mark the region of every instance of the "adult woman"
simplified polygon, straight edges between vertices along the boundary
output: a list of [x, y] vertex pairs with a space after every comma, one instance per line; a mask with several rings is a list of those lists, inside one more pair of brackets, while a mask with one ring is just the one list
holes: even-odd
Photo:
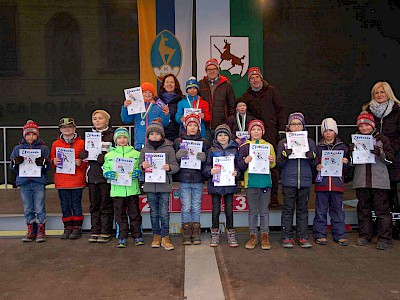
[[387, 82], [378, 82], [372, 87], [371, 94], [371, 98], [370, 102], [363, 106], [363, 110], [370, 111], [374, 116], [377, 129], [385, 136], [389, 138], [391, 147], [395, 150], [395, 159], [393, 163], [389, 165], [389, 171], [391, 191], [390, 190], [389, 200], [392, 211], [399, 211], [399, 202], [397, 194], [397, 184], [400, 180], [400, 101], [395, 96], [390, 86]]
[[177, 111], [177, 105], [179, 101], [183, 98], [181, 88], [176, 76], [172, 74], [167, 74], [163, 79], [159, 91], [159, 97], [164, 103], [168, 105], [169, 109], [170, 117], [169, 125], [164, 128], [165, 133], [165, 137], [171, 141], [175, 141], [174, 140], [179, 137], [179, 132], [180, 126], [175, 120], [175, 115]]

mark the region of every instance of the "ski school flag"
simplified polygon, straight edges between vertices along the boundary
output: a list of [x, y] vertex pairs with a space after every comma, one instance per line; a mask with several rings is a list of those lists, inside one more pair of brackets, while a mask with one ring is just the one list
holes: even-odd
[[262, 5], [263, 1], [235, 0], [196, 0], [196, 7], [197, 67], [197, 76], [199, 81], [205, 74], [204, 64], [207, 60], [212, 57], [216, 58], [219, 62], [222, 74], [229, 78], [234, 87], [236, 96], [239, 97], [248, 88], [249, 84], [246, 72], [249, 67], [256, 66], [263, 70], [263, 17], [262, 13], [263, 9]]
[[160, 83], [163, 77], [169, 73], [176, 75], [181, 85], [187, 81], [192, 74], [192, 30], [193, 0], [138, 0], [139, 34], [139, 47], [140, 83], [147, 81], [157, 87], [157, 81]]

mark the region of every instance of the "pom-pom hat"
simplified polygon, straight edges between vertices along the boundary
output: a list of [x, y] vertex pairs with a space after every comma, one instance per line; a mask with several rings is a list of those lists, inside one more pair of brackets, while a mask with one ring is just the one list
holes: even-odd
[[29, 133], [33, 133], [37, 135], [39, 138], [39, 128], [37, 124], [32, 120], [28, 120], [24, 126], [23, 127], [23, 137], [24, 137]]

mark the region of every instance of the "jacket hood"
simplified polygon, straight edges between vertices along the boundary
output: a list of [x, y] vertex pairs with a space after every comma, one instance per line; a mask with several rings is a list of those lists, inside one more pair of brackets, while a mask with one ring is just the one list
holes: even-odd
[[[341, 139], [337, 137], [336, 137], [333, 145], [335, 145], [335, 146], [339, 144], [342, 144], [343, 143]], [[326, 144], [324, 138], [323, 138], [318, 142], [318, 145], [324, 146], [322, 145], [329, 145], [327, 144]]]
[[[227, 147], [224, 149], [233, 148], [238, 148], [238, 144], [234, 140], [230, 140], [228, 143]], [[217, 147], [222, 148], [221, 144], [215, 139], [213, 141], [213, 146]]]
[[[32, 145], [45, 145], [44, 141], [40, 139], [36, 139], [38, 140], [34, 140], [32, 143]], [[30, 144], [24, 139], [26, 138], [22, 138], [19, 143], [19, 144], [23, 145], [21, 144]]]

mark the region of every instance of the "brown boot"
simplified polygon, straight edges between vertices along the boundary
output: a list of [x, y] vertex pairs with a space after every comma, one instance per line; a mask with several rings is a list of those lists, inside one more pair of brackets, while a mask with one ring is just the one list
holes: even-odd
[[248, 242], [246, 243], [245, 248], [248, 249], [254, 249], [257, 244], [257, 236], [254, 234], [250, 234], [250, 237]]
[[193, 222], [192, 225], [192, 237], [193, 245], [197, 245], [201, 244], [200, 234], [201, 232], [201, 226], [199, 222]]
[[182, 225], [183, 231], [183, 239], [182, 244], [185, 245], [190, 245], [192, 244], [191, 239], [192, 234], [191, 223], [187, 222], [189, 223], [185, 223]]
[[269, 239], [269, 237], [267, 233], [263, 232], [262, 234], [261, 232], [261, 248], [264, 250], [269, 250], [271, 249], [271, 245]]
[[160, 248], [161, 242], [161, 236], [159, 235], [153, 235], [153, 239], [151, 245], [152, 248]]
[[73, 229], [72, 222], [73, 221], [68, 221], [64, 222], [64, 231], [62, 235], [61, 234], [61, 239], [69, 239], [69, 238], [71, 234]]
[[163, 237], [161, 241], [161, 245], [164, 249], [168, 251], [170, 250], [174, 250], [174, 246], [170, 240], [169, 236], [164, 236], [166, 237]]

